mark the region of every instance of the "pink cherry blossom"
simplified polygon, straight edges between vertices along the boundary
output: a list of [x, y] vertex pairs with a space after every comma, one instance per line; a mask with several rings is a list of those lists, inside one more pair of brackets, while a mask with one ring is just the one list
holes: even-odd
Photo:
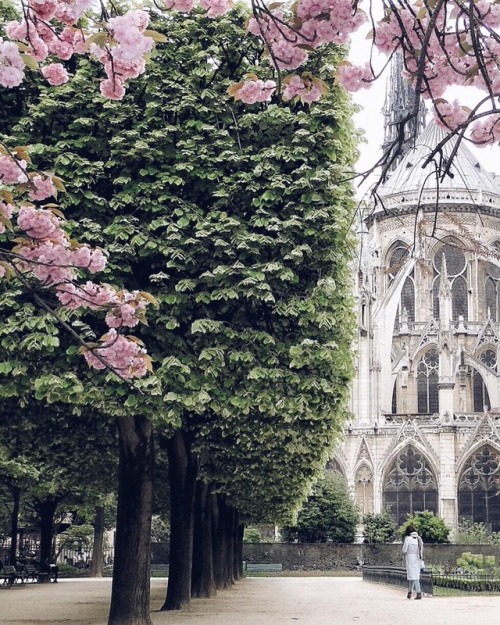
[[319, 100], [323, 93], [322, 89], [318, 82], [308, 77], [302, 77], [294, 74], [285, 84], [285, 87], [283, 91], [282, 96], [285, 101], [293, 99], [297, 99], [304, 103], [310, 104]]
[[458, 127], [468, 119], [470, 112], [462, 107], [456, 98], [452, 103], [445, 101], [440, 101], [435, 103], [434, 118], [437, 124], [443, 128], [452, 130]]
[[69, 79], [68, 73], [62, 64], [55, 63], [42, 67], [41, 70], [43, 75], [51, 85], [56, 86], [66, 83]]
[[93, 310], [99, 310], [109, 307], [114, 300], [115, 296], [115, 290], [108, 285], [101, 285], [88, 281], [84, 285], [80, 286], [71, 283], [65, 284], [60, 284], [56, 289], [57, 296], [62, 305], [70, 309], [74, 310], [81, 307]]
[[37, 240], [44, 240], [49, 239], [53, 241], [63, 241], [66, 237], [61, 228], [61, 224], [60, 219], [49, 210], [37, 209], [32, 206], [24, 206], [19, 209], [17, 220], [18, 226], [31, 238]]
[[[43, 200], [53, 196], [55, 197], [57, 195], [57, 191], [55, 186], [51, 178], [47, 177], [43, 177], [40, 175], [36, 175], [32, 180], [32, 188], [30, 191], [29, 196], [31, 200]], [[49, 71], [49, 75], [53, 74]]]
[[[85, 352], [85, 358], [90, 366], [96, 369], [101, 370], [109, 366], [118, 371], [121, 376], [127, 378], [142, 377], [146, 374], [148, 361], [145, 349], [139, 344], [121, 335], [117, 334], [116, 330], [112, 329], [103, 337], [103, 346], [95, 348], [94, 353], [90, 351]], [[105, 364], [94, 354], [98, 354], [101, 358], [107, 364]]]
[[340, 66], [337, 70], [336, 79], [347, 91], [357, 91], [361, 89], [370, 87], [373, 75], [369, 65], [367, 64], [363, 67], [354, 66], [346, 64]]
[[20, 85], [24, 78], [24, 70], [25, 66], [21, 56], [17, 47], [14, 43], [6, 41], [0, 40], [0, 85], [9, 88]]
[[122, 81], [115, 76], [114, 78], [109, 78], [101, 82], [100, 87], [101, 94], [105, 97], [112, 100], [120, 100], [124, 97], [125, 93], [125, 88]]
[[178, 12], [182, 12], [189, 13], [193, 8], [196, 0], [166, 0], [165, 4], [165, 8], [169, 10], [173, 10]]
[[209, 18], [213, 18], [221, 16], [227, 13], [231, 9], [233, 5], [231, 0], [200, 0], [200, 6], [207, 10], [207, 15]]
[[24, 171], [26, 169], [27, 165], [26, 161], [8, 156], [4, 156], [0, 155], [0, 182], [7, 185], [16, 184], [26, 182], [28, 178]]
[[276, 89], [276, 83], [271, 80], [264, 81], [259, 79], [246, 80], [235, 94], [235, 99], [238, 99], [247, 104], [252, 104], [259, 102], [269, 101]]

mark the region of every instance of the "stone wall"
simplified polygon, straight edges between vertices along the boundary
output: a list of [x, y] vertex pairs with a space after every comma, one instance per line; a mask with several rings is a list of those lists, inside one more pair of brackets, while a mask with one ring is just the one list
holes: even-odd
[[[243, 544], [243, 559], [248, 562], [255, 563], [281, 563], [284, 570], [350, 571], [358, 569], [361, 563], [369, 565], [392, 565], [399, 566], [403, 564], [403, 558], [401, 552], [401, 544], [346, 544], [324, 543], [317, 544], [257, 543], [257, 544]], [[498, 564], [500, 564], [500, 546], [476, 545], [459, 545], [425, 544], [424, 549], [424, 558], [427, 565], [446, 565], [452, 567], [456, 566], [456, 562], [463, 552], [481, 553], [485, 555], [494, 555]], [[169, 555], [169, 545], [165, 543], [154, 543], [152, 547], [152, 564], [168, 563]]]
[[[314, 544], [257, 543], [259, 544], [244, 544], [243, 555], [244, 561], [258, 563], [283, 563], [283, 570], [320, 570], [329, 571], [356, 570], [361, 563], [369, 565], [392, 565], [399, 566], [403, 564], [403, 557], [401, 551], [402, 544], [336, 544], [332, 543]], [[452, 567], [456, 566], [456, 562], [463, 552], [479, 553], [496, 556], [496, 560], [500, 565], [500, 546], [476, 545], [457, 545], [428, 544], [424, 545], [424, 558], [427, 566], [434, 564], [446, 565]]]

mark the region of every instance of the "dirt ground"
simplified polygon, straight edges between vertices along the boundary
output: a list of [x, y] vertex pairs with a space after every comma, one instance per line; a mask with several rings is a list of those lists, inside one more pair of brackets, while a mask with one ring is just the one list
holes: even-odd
[[[423, 625], [474, 625], [498, 621], [500, 617], [500, 596], [481, 596], [438, 598], [426, 597], [421, 601], [407, 600], [404, 589], [369, 583], [355, 577], [259, 577], [242, 580], [229, 590], [219, 592], [218, 596], [210, 600], [194, 600], [188, 609], [178, 612], [159, 612], [166, 591], [166, 579], [158, 578], [152, 580], [152, 618], [154, 625], [279, 625], [286, 624], [309, 625]], [[106, 625], [111, 587], [110, 580], [80, 579], [76, 580], [62, 580], [57, 584], [30, 584], [9, 589], [0, 587], [0, 625]]]

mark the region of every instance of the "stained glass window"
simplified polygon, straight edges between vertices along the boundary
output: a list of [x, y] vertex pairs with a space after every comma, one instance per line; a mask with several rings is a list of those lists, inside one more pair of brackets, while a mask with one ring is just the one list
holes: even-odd
[[[486, 270], [485, 295], [486, 299], [486, 308], [490, 313], [491, 319], [497, 323], [500, 319], [500, 266], [489, 262], [485, 264]], [[499, 254], [500, 252], [500, 242], [496, 241], [493, 246]]]
[[469, 458], [459, 479], [458, 496], [459, 519], [477, 523], [484, 523], [490, 531], [500, 531], [500, 453], [490, 445], [484, 445]]
[[432, 470], [424, 455], [410, 444], [399, 453], [391, 465], [385, 477], [383, 492], [384, 507], [389, 510], [395, 522], [400, 525], [406, 521], [408, 515], [422, 510], [438, 511], [438, 498], [437, 483]]
[[[473, 376], [473, 410], [476, 412], [482, 412], [486, 407], [491, 408], [490, 400], [487, 388], [481, 375], [478, 371], [474, 371]], [[479, 359], [489, 368], [496, 371], [496, 354], [492, 349], [483, 351]]]
[[467, 272], [467, 263], [464, 253], [456, 246], [448, 244], [438, 246], [434, 253], [434, 279], [432, 292], [433, 300], [433, 310], [435, 319], [439, 317], [439, 291], [440, 279], [443, 268], [443, 258], [446, 263], [446, 271], [450, 285], [452, 296], [452, 316], [453, 320], [457, 320], [459, 316], [463, 316], [466, 321], [468, 317], [468, 295]]
[[425, 353], [417, 368], [417, 375], [418, 413], [429, 414], [433, 414], [439, 411], [438, 390], [438, 379], [439, 357], [438, 353], [434, 348]]
[[[396, 325], [398, 324], [401, 313], [405, 311], [408, 321], [415, 321], [415, 299], [414, 272], [412, 271], [405, 281], [402, 289], [400, 305], [396, 318]], [[390, 286], [409, 255], [408, 249], [403, 243], [398, 243], [390, 254], [389, 261], [389, 271], [388, 286]]]

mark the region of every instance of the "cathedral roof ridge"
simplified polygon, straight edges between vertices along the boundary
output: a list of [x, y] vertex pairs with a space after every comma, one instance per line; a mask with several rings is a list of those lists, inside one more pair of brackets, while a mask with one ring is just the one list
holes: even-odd
[[444, 144], [439, 154], [423, 168], [422, 165], [436, 146], [446, 137], [447, 131], [434, 122], [430, 122], [392, 174], [379, 191], [381, 202], [380, 210], [384, 210], [382, 205], [417, 205], [423, 202], [436, 201], [436, 197], [450, 205], [455, 203], [494, 206], [500, 208], [500, 182], [484, 169], [477, 158], [463, 141], [459, 145], [448, 173], [443, 180], [438, 180], [436, 165], [443, 167], [451, 157], [458, 139], [454, 136]]

